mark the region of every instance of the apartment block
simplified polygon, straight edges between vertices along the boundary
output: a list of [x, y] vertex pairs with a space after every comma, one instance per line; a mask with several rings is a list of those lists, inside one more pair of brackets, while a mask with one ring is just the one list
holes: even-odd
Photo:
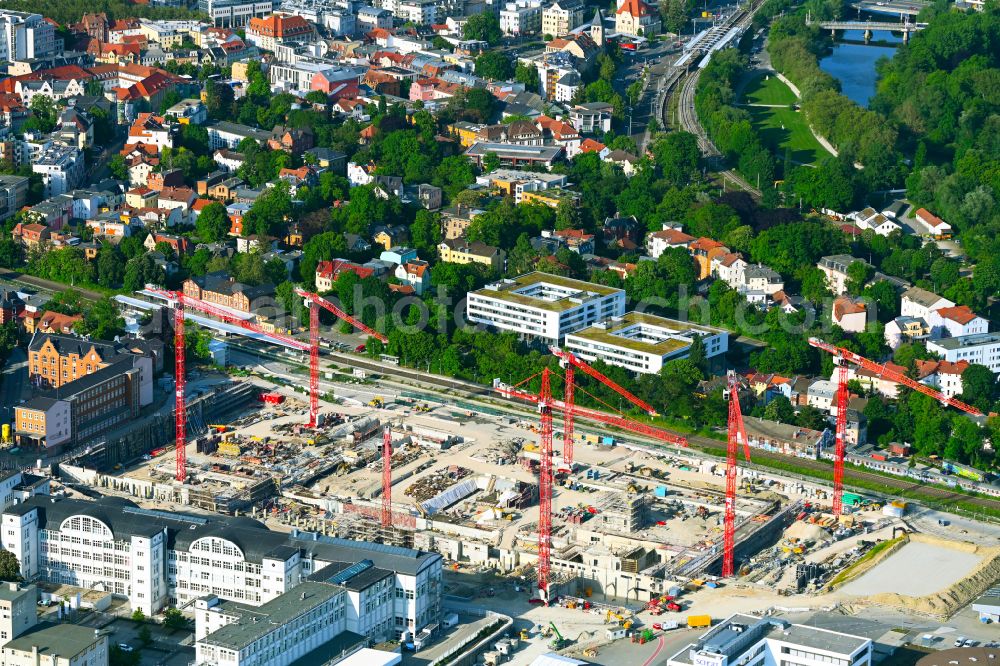
[[76, 188], [82, 181], [84, 174], [85, 166], [83, 154], [78, 148], [58, 145], [53, 145], [32, 159], [32, 171], [41, 175], [44, 185], [46, 198], [64, 194]]
[[700, 338], [707, 359], [724, 354], [728, 351], [728, 334], [725, 330], [636, 312], [631, 312], [623, 316], [602, 321], [582, 330], [565, 335], [565, 347], [581, 358], [591, 362], [597, 360], [643, 374], [654, 374], [659, 372], [667, 361], [688, 357], [695, 338]]
[[534, 272], [512, 279], [504, 279], [467, 294], [467, 319], [472, 323], [482, 324], [501, 330], [512, 331], [528, 339], [538, 340], [546, 344], [560, 344], [567, 333], [571, 333], [610, 318], [624, 316], [625, 294], [624, 290], [548, 274]]
[[556, 37], [566, 35], [583, 23], [584, 19], [585, 7], [582, 0], [558, 0], [544, 9], [542, 15], [542, 33]]

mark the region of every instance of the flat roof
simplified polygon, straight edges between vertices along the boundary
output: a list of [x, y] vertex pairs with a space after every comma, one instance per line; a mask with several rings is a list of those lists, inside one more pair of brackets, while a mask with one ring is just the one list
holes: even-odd
[[[624, 290], [556, 275], [539, 272], [533, 272], [510, 279], [502, 280], [470, 293], [484, 297], [507, 301], [543, 310], [562, 311], [574, 308], [592, 298], [608, 296], [618, 293], [624, 294]], [[571, 294], [551, 300], [530, 295], [522, 292], [539, 285], [550, 285], [561, 290], [571, 290]]]
[[23, 588], [17, 583], [4, 583], [0, 584], [0, 600], [7, 601], [12, 601], [16, 599], [29, 594], [37, 596], [37, 589], [33, 584]]
[[988, 333], [974, 334], [949, 338], [944, 338], [927, 342], [929, 343], [947, 350], [955, 350], [967, 347], [1000, 342], [1000, 333]]
[[[690, 345], [691, 338], [686, 339], [679, 337], [685, 334], [698, 333], [704, 335], [713, 335], [726, 332], [720, 329], [633, 311], [621, 317], [612, 319], [569, 334], [569, 335], [609, 345], [646, 353], [666, 355]], [[630, 330], [635, 330], [640, 327], [654, 329], [669, 337], [656, 342], [627, 337], [621, 333]]]
[[[808, 648], [844, 655], [850, 655], [870, 644], [870, 639], [812, 626], [794, 624], [778, 618], [765, 618], [744, 614], [734, 614], [699, 637], [698, 641], [687, 646], [668, 659], [673, 663], [693, 664], [690, 653], [699, 651], [725, 655], [730, 663], [734, 663], [738, 657], [761, 640], [768, 639], [778, 640]], [[749, 634], [755, 635], [752, 640], [745, 637]]]
[[[401, 654], [394, 652], [390, 652], [369, 648], [363, 648], [347, 658], [338, 662], [339, 666], [394, 666], [401, 663], [402, 658]], [[296, 662], [293, 666], [299, 666]]]
[[257, 607], [251, 607], [243, 604], [229, 603], [224, 604], [221, 609], [225, 613], [240, 616], [239, 621], [224, 626], [203, 638], [201, 642], [238, 651], [283, 626], [345, 592], [340, 586], [312, 581], [304, 581], [289, 591]]
[[56, 655], [61, 658], [70, 659], [87, 650], [99, 640], [93, 629], [71, 624], [59, 624], [41, 623], [19, 637], [5, 644], [3, 649], [29, 653], [37, 646], [39, 655], [46, 655], [54, 659]]
[[563, 150], [560, 146], [525, 146], [521, 145], [486, 142], [476, 142], [467, 150], [466, 155], [483, 156], [492, 152], [499, 156], [540, 159], [548, 161], [553, 160], [561, 154]]

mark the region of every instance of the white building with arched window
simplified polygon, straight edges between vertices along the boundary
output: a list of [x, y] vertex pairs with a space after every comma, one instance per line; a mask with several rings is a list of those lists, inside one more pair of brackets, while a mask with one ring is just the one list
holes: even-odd
[[442, 556], [410, 549], [331, 538], [312, 534], [270, 532], [262, 523], [245, 517], [205, 516], [142, 509], [126, 499], [107, 497], [94, 501], [36, 496], [7, 508], [2, 515], [2, 546], [17, 556], [25, 580], [61, 583], [106, 591], [129, 599], [131, 606], [150, 616], [168, 606], [180, 606], [210, 596], [256, 608], [274, 601], [307, 580], [336, 585], [344, 590], [346, 629], [374, 640], [397, 638], [404, 630], [415, 634], [441, 618]]

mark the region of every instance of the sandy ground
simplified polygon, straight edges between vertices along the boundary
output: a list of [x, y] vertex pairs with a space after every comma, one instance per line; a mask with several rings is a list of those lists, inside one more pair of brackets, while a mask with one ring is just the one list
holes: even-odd
[[842, 588], [844, 594], [865, 595], [892, 592], [913, 596], [920, 596], [944, 590], [967, 575], [981, 559], [978, 555], [927, 543], [912, 542], [905, 545], [879, 565]]

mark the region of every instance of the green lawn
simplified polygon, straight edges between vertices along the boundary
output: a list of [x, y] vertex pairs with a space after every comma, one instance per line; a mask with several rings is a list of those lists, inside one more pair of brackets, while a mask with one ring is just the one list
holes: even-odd
[[753, 104], [780, 105], [790, 105], [797, 102], [797, 98], [790, 88], [774, 76], [761, 75], [748, 83], [744, 91], [744, 103]]
[[786, 147], [790, 147], [792, 151], [792, 159], [798, 163], [811, 164], [817, 162], [820, 158], [829, 154], [818, 142], [810, 131], [803, 113], [786, 107], [745, 107], [751, 115], [754, 128], [763, 143], [773, 151], [778, 161], [783, 161]]

